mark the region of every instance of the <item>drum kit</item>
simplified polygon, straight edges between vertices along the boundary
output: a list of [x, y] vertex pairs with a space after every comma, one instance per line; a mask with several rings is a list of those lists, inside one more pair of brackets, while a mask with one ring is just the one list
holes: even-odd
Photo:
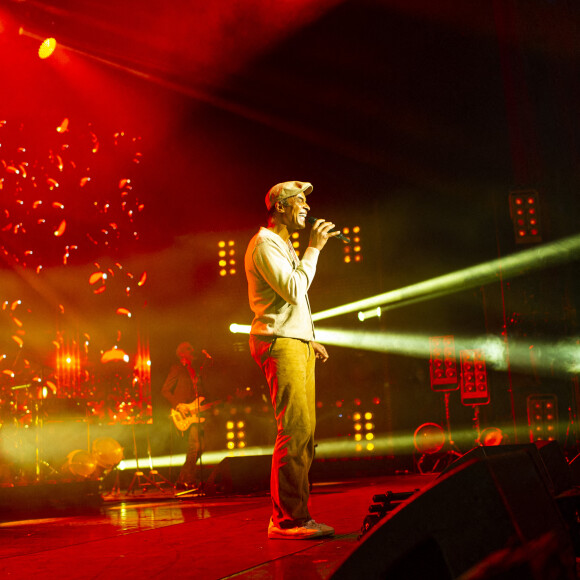
[[65, 472], [67, 471], [78, 477], [86, 478], [109, 471], [116, 467], [123, 459], [123, 449], [119, 443], [114, 439], [110, 437], [99, 437], [92, 442], [91, 451], [79, 449], [71, 452], [67, 455], [67, 459], [61, 471]]
[[[47, 400], [38, 395], [38, 385], [24, 384], [12, 388], [9, 397], [3, 397], [0, 392], [0, 487], [82, 479], [99, 479], [117, 467], [123, 459], [123, 448], [113, 437], [98, 437], [91, 441], [90, 426], [94, 418], [83, 416], [83, 410], [80, 403], [67, 399], [55, 399]], [[55, 423], [65, 422], [86, 423], [87, 443], [86, 449], [74, 449], [63, 458], [59, 458], [57, 453], [50, 457], [46, 452], [48, 439], [59, 439], [50, 428]], [[50, 443], [61, 446], [67, 444], [66, 440]]]

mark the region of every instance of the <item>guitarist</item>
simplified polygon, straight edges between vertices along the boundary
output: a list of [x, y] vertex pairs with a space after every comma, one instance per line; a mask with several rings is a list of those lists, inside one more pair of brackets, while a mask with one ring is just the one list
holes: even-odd
[[[161, 390], [163, 396], [168, 400], [172, 407], [186, 416], [190, 413], [188, 405], [205, 395], [201, 378], [205, 366], [211, 363], [212, 359], [206, 351], [202, 351], [204, 359], [199, 363], [195, 350], [189, 342], [183, 342], [176, 348], [176, 354], [179, 359], [179, 363], [172, 366], [164, 383]], [[177, 490], [188, 490], [198, 487], [199, 479], [197, 472], [197, 461], [202, 451], [202, 433], [201, 424], [197, 422], [192, 424], [182, 435], [187, 436], [187, 445], [186, 458], [175, 486]]]

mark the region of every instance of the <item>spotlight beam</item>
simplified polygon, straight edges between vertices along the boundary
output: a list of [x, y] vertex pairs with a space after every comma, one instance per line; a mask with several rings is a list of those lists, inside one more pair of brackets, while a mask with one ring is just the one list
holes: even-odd
[[[523, 341], [515, 338], [510, 339], [509, 348], [509, 361], [512, 369], [523, 371], [534, 371], [542, 375], [549, 376], [553, 374], [562, 376], [580, 373], [580, 337], [571, 337], [552, 342]], [[349, 348], [403, 355], [426, 359], [430, 359], [429, 337], [421, 335], [410, 335], [380, 332], [334, 329], [330, 328], [317, 328], [316, 337], [324, 344]], [[455, 336], [455, 345], [458, 350], [475, 349], [483, 351], [488, 366], [499, 371], [506, 371], [508, 367], [508, 355], [505, 340], [498, 336], [489, 335], [483, 336], [465, 337]]]
[[354, 312], [368, 310], [379, 307], [383, 309], [392, 309], [454, 293], [497, 281], [500, 277], [513, 278], [537, 270], [555, 266], [580, 259], [580, 234], [520, 252], [504, 258], [497, 259], [402, 288], [312, 314], [314, 322]]
[[[540, 374], [548, 376], [554, 373], [559, 375], [580, 374], [580, 337], [569, 337], [553, 342], [523, 341], [516, 338], [509, 339], [509, 361], [512, 368], [523, 371], [532, 369]], [[417, 358], [430, 359], [429, 336], [374, 331], [347, 330], [336, 328], [319, 328], [316, 329], [316, 339], [327, 345], [410, 356]], [[467, 337], [455, 336], [455, 345], [458, 350], [469, 349], [482, 350], [489, 367], [499, 371], [506, 371], [508, 366], [508, 357], [507, 346], [504, 338], [492, 335]], [[251, 326], [233, 324], [229, 329], [234, 333], [249, 334]]]
[[429, 338], [421, 335], [408, 335], [380, 332], [336, 329], [337, 328], [316, 328], [316, 339], [323, 344], [379, 352], [386, 352], [402, 354], [419, 358], [430, 358]]

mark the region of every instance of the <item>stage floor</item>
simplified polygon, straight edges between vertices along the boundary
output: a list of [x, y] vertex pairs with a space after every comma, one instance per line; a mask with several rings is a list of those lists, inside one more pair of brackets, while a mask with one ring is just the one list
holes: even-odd
[[0, 522], [0, 573], [1, 577], [30, 579], [35, 577], [67, 579], [78, 578], [199, 578], [205, 580], [227, 578], [265, 579], [276, 578], [328, 578], [357, 546], [362, 524], [374, 494], [412, 491], [423, 488], [433, 480], [434, 475], [398, 475], [372, 477], [315, 484], [311, 496], [311, 514], [317, 520], [333, 526], [336, 532], [335, 538], [316, 540], [268, 540], [266, 533], [270, 512], [270, 497], [266, 494], [177, 499], [169, 489], [163, 493], [146, 491], [128, 497], [124, 494], [106, 500], [99, 512], [90, 515]]

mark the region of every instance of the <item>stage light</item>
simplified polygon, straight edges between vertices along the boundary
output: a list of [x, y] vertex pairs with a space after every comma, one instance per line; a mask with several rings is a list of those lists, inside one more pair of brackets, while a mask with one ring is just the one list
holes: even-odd
[[438, 452], [443, 448], [445, 441], [445, 434], [443, 428], [437, 424], [433, 423], [424, 423], [415, 430], [413, 437], [413, 442], [417, 451], [423, 454], [433, 454]]
[[395, 290], [312, 314], [312, 320], [318, 321], [337, 316], [381, 307], [383, 311], [404, 306], [469, 289], [497, 281], [500, 275], [505, 279], [517, 277], [534, 271], [567, 263], [580, 258], [580, 234], [525, 250], [509, 256], [484, 263]]
[[343, 245], [343, 251], [344, 255], [343, 259], [345, 263], [358, 263], [362, 261], [362, 252], [360, 230], [360, 226], [355, 226], [351, 229], [347, 227], [343, 228], [342, 233], [346, 236], [351, 235], [351, 241]]
[[236, 274], [236, 258], [235, 241], [233, 240], [226, 241], [221, 239], [218, 243], [218, 262], [219, 274], [222, 278], [228, 275], [228, 274], [232, 276]]
[[[356, 411], [352, 416], [353, 421], [354, 437], [354, 442], [360, 442], [364, 440], [369, 442], [373, 440], [375, 436], [374, 432], [375, 426], [371, 421], [373, 414], [367, 411], [363, 413]], [[374, 445], [370, 444], [367, 444], [366, 451], [370, 451], [374, 450]], [[363, 449], [362, 445], [358, 445], [355, 449], [357, 453], [361, 453]]]
[[244, 325], [233, 323], [229, 326], [230, 332], [234, 333], [249, 334], [251, 329], [251, 325]]
[[293, 247], [297, 256], [300, 256], [300, 251], [299, 247], [300, 245], [299, 238], [299, 234], [298, 232], [294, 232], [291, 237]]
[[483, 430], [480, 435], [478, 439], [478, 443], [483, 446], [495, 446], [500, 445], [503, 439], [503, 433], [501, 429], [494, 427], [490, 427]]
[[558, 403], [556, 394], [536, 394], [527, 396], [527, 407], [530, 442], [545, 440], [552, 441], [557, 439], [558, 415]]
[[245, 426], [245, 421], [226, 421], [226, 430], [227, 428], [226, 437], [227, 442], [226, 444], [227, 448], [231, 450], [236, 448], [246, 447], [245, 437], [246, 435], [244, 430]]
[[461, 403], [467, 406], [488, 404], [490, 400], [487, 378], [487, 373], [484, 353], [478, 349], [460, 351], [461, 371]]
[[450, 335], [444, 336], [429, 337], [430, 351], [430, 367], [431, 389], [437, 392], [455, 390], [459, 388], [456, 364], [455, 345], [454, 336]]
[[358, 319], [362, 322], [369, 319], [377, 317], [380, 318], [382, 313], [381, 307], [376, 308], [364, 311], [359, 311], [358, 314]]
[[46, 38], [41, 44], [38, 50], [38, 54], [39, 58], [43, 59], [47, 59], [53, 54], [57, 47], [57, 43], [55, 38], [51, 37], [52, 38]]
[[514, 191], [509, 193], [510, 213], [514, 227], [515, 239], [516, 243], [520, 244], [525, 243], [538, 243], [542, 241], [540, 229], [539, 200], [539, 196], [537, 192], [532, 190]]

